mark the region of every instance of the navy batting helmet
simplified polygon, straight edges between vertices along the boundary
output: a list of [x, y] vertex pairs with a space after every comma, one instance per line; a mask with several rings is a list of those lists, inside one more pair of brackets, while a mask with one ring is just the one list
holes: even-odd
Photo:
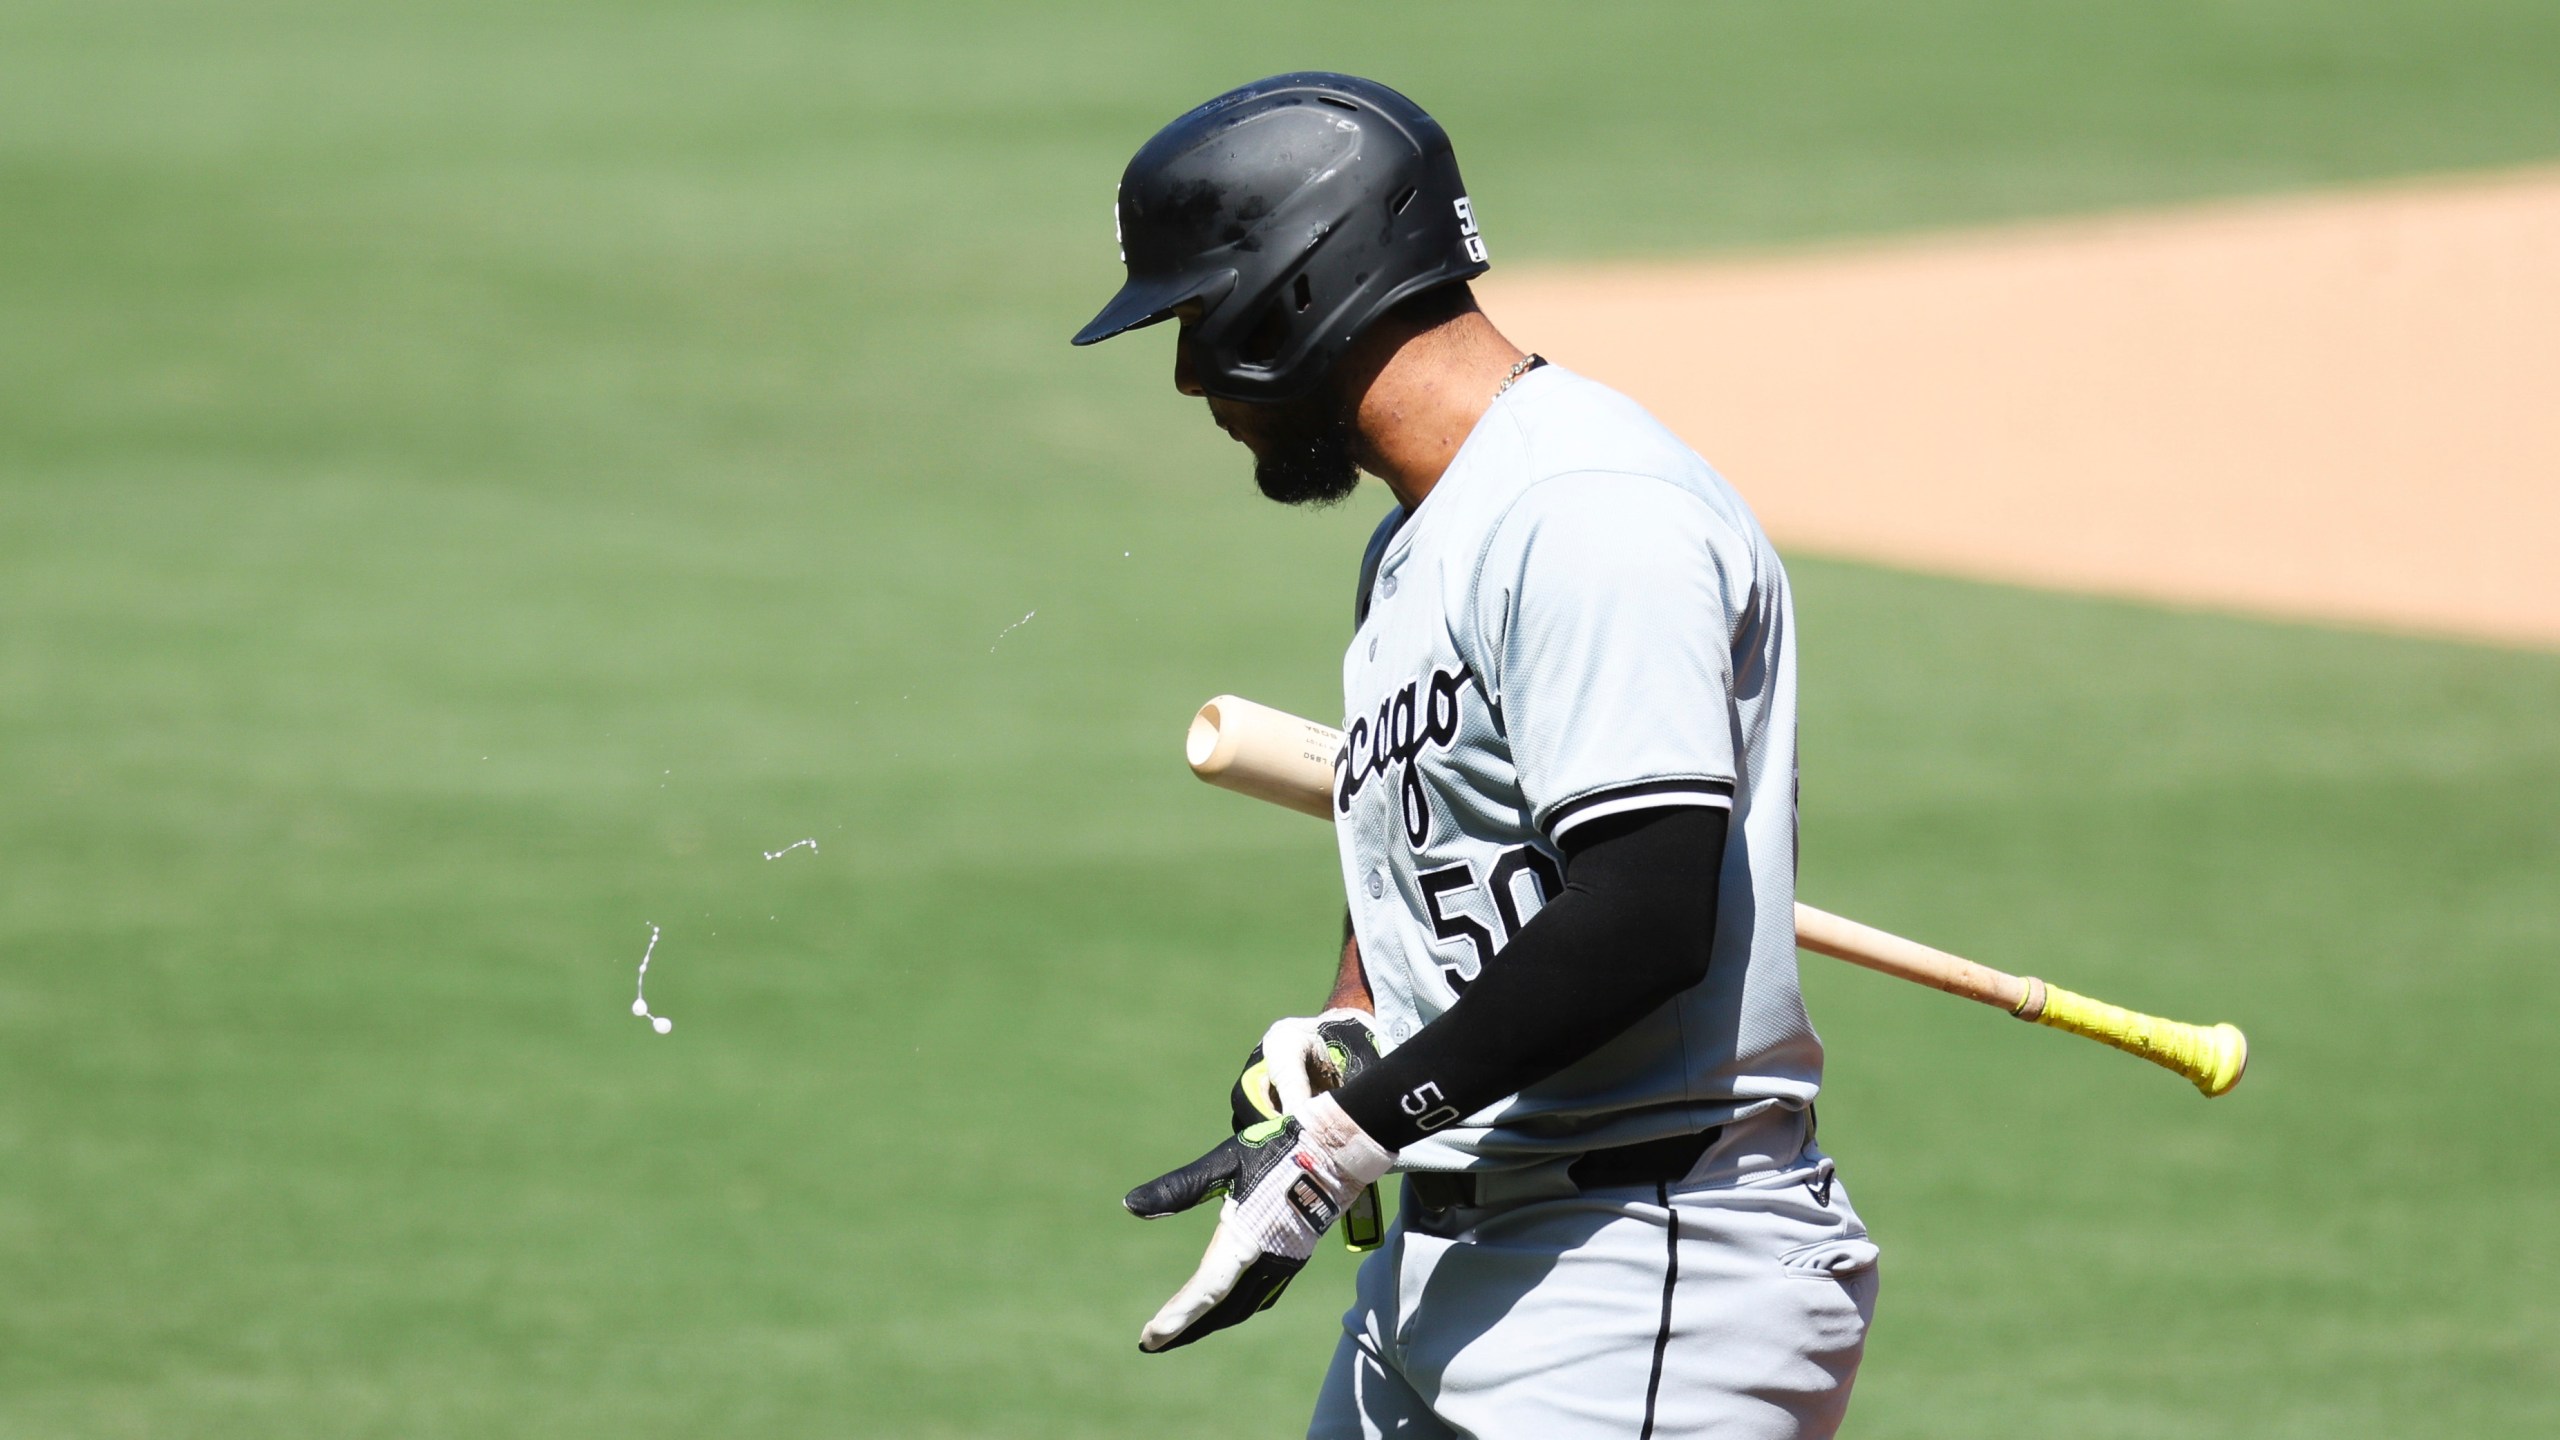
[[1424, 290], [1481, 275], [1489, 265], [1447, 134], [1420, 106], [1383, 84], [1333, 72], [1300, 72], [1269, 77], [1218, 96], [1170, 123], [1137, 151], [1120, 182], [1115, 211], [1127, 282], [1072, 342], [1090, 344], [1197, 307], [1190, 332], [1198, 382], [1211, 395], [1252, 402], [1288, 401], [1311, 391], [1365, 330], [1393, 305]]

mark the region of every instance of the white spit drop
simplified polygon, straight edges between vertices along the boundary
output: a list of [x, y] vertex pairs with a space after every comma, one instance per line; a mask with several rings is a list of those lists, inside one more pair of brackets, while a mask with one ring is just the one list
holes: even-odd
[[632, 1004], [633, 1016], [649, 1019], [653, 1030], [660, 1035], [669, 1034], [674, 1026], [670, 1017], [653, 1016], [645, 998], [645, 977], [655, 945], [660, 937], [660, 927], [650, 922], [651, 934], [639, 965], [635, 998]]
[[1036, 609], [1027, 612], [1021, 619], [1006, 627], [996, 638], [996, 643], [990, 645], [990, 654], [994, 653], [1003, 638], [1031, 621], [1036, 615]]

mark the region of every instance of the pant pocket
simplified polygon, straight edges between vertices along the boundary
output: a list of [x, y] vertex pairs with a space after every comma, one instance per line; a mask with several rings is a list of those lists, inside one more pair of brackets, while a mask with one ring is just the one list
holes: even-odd
[[1453, 1248], [1451, 1240], [1405, 1228], [1393, 1250], [1395, 1270], [1394, 1321], [1388, 1336], [1392, 1357], [1400, 1363], [1408, 1351], [1412, 1330], [1443, 1257]]
[[1880, 1256], [1880, 1248], [1864, 1235], [1843, 1235], [1797, 1246], [1781, 1253], [1778, 1263], [1787, 1274], [1803, 1278], [1831, 1280], [1845, 1279], [1872, 1270]]

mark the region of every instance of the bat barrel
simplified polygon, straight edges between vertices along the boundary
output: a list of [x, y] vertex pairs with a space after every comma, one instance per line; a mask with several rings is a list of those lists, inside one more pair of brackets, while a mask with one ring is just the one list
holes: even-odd
[[1334, 763], [1342, 745], [1342, 734], [1330, 727], [1231, 695], [1220, 695], [1200, 707], [1186, 735], [1185, 756], [1195, 775], [1212, 784], [1329, 821]]

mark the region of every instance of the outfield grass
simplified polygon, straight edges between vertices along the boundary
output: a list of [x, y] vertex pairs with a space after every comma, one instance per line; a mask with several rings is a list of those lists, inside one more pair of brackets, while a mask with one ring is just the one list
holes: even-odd
[[[1179, 104], [1270, 68], [1343, 63], [1408, 84], [1456, 129], [1500, 259], [1751, 243], [2560, 156], [2560, 16], [2542, 4], [2171, 4], [2092, 16], [2021, 4], [1553, 7], [1076, 7], [23, 4], [0, 16], [0, 1436], [1150, 1435], [1295, 1433], [1345, 1288], [1334, 1258], [1248, 1331], [1160, 1360], [1134, 1353], [1134, 1328], [1193, 1262], [1200, 1228], [1128, 1222], [1118, 1191], [1214, 1139], [1228, 1067], [1268, 1017], [1320, 993], [1339, 898], [1321, 830], [1196, 786], [1172, 757], [1190, 705], [1221, 688], [1324, 712], [1367, 500], [1325, 517], [1274, 513], [1165, 373], [1159, 336], [1075, 355], [1062, 342], [1113, 281], [1102, 207], [1125, 152]], [[1808, 981], [1835, 1059], [1824, 1127], [1890, 1257], [1856, 1435], [2528, 1435], [2560, 1425], [2549, 1154], [2560, 805], [2560, 659], [2172, 614], [1799, 561], [1805, 649], [1807, 897], [2133, 1004], [2249, 1024], [2259, 1049], [2247, 1088], [2209, 1108], [2171, 1079], [2091, 1047], [1813, 960]], [[648, 921], [665, 926], [650, 996], [678, 1029], [660, 1041], [624, 1012]]]

